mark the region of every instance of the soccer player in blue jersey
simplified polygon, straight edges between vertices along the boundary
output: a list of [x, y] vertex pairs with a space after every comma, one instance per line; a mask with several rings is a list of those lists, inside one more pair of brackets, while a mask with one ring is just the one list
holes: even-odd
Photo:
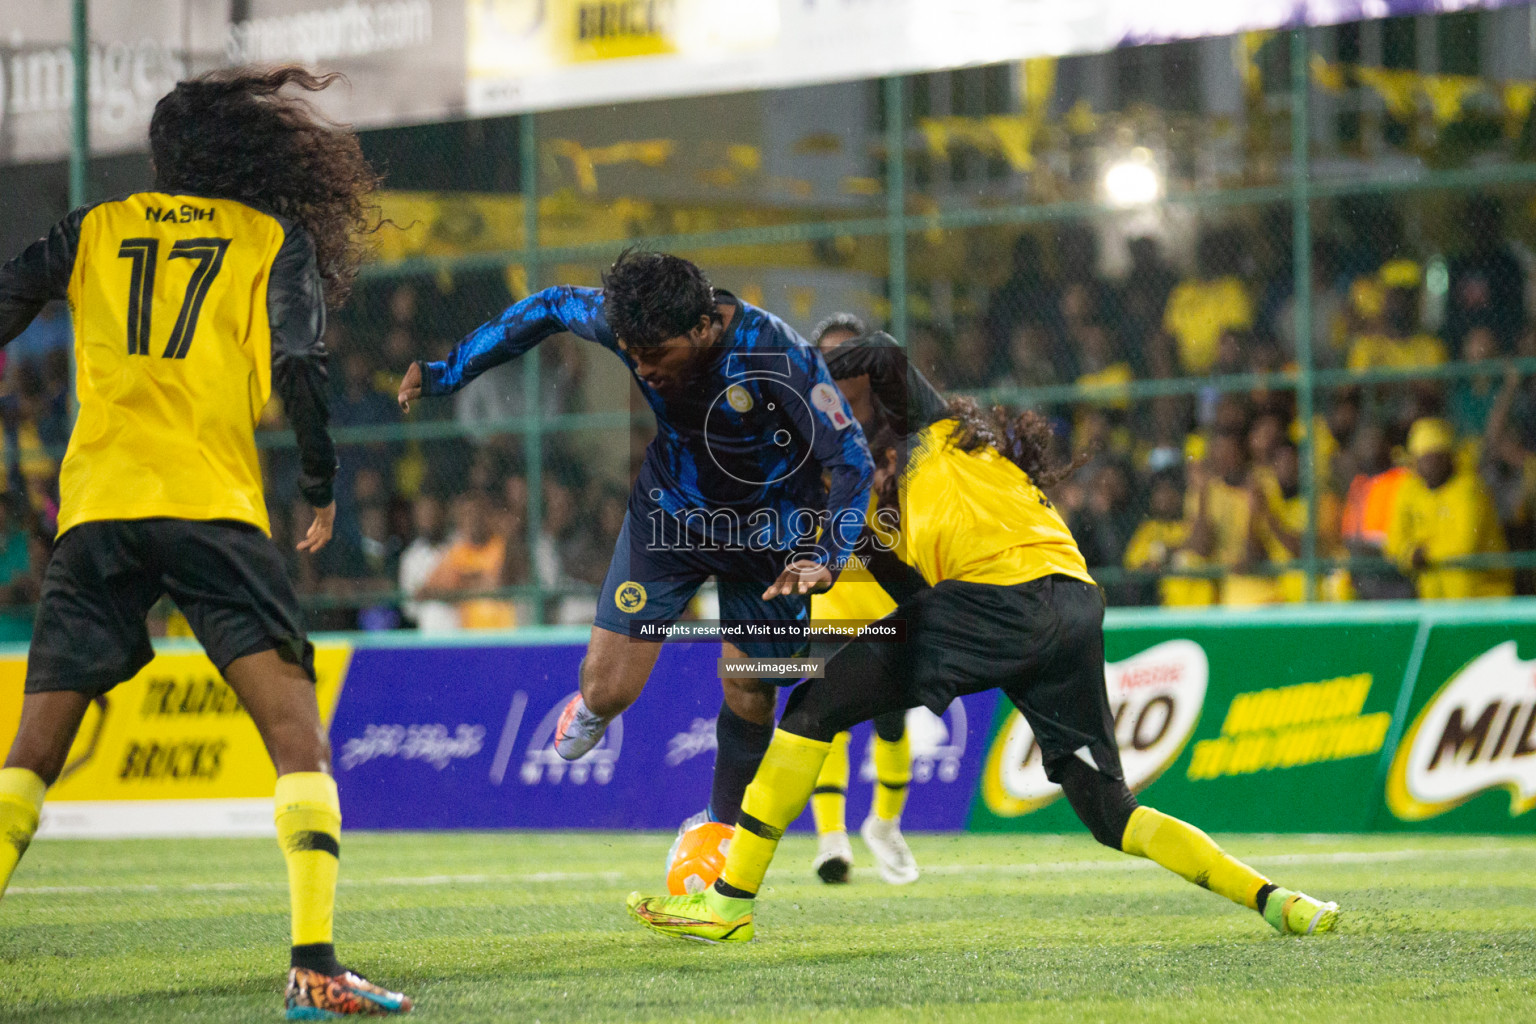
[[[673, 255], [626, 249], [604, 276], [602, 289], [555, 286], [517, 303], [464, 338], [444, 362], [415, 362], [402, 380], [398, 399], [404, 409], [417, 397], [450, 395], [492, 367], [524, 353], [545, 338], [565, 330], [606, 347], [625, 362], [656, 417], [657, 431], [631, 492], [623, 526], [604, 582], [576, 696], [565, 707], [556, 730], [556, 750], [564, 759], [576, 760], [597, 745], [609, 723], [639, 697], [660, 652], [660, 639], [708, 577], [718, 579], [722, 624], [808, 622], [809, 595], [831, 586], [862, 532], [874, 467], [861, 429], [815, 348], [778, 318], [712, 286], [696, 265]], [[709, 810], [712, 819], [735, 824], [742, 796], [773, 736], [776, 681], [729, 678], [716, 724], [717, 756]], [[741, 637], [723, 642], [725, 658], [795, 655], [804, 644], [793, 637]]]

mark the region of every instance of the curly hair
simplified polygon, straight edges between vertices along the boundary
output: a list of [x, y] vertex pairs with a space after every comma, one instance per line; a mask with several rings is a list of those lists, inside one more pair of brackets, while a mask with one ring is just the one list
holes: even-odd
[[993, 448], [1025, 472], [1038, 487], [1048, 489], [1067, 479], [1090, 458], [1089, 453], [1081, 452], [1065, 465], [1052, 456], [1054, 434], [1048, 420], [1038, 412], [1031, 410], [1020, 412], [998, 405], [986, 411], [971, 398], [961, 397], [949, 401], [946, 415], [959, 423], [949, 442], [959, 451], [974, 452], [986, 447]]
[[315, 75], [298, 66], [267, 69], [238, 68], [216, 71], [179, 83], [156, 104], [148, 132], [157, 188], [239, 201], [297, 222], [312, 238], [328, 305], [335, 309], [345, 303], [367, 248], [362, 237], [377, 228], [378, 212], [369, 200], [380, 180], [364, 158], [356, 134], [320, 116], [306, 98], [281, 93], [288, 85], [312, 94], [324, 90], [342, 75]]
[[685, 259], [672, 255], [631, 248], [624, 249], [602, 278], [605, 317], [619, 339], [627, 345], [643, 348], [657, 346], [665, 340], [685, 334], [699, 323], [701, 317], [717, 317], [713, 287], [698, 266]]

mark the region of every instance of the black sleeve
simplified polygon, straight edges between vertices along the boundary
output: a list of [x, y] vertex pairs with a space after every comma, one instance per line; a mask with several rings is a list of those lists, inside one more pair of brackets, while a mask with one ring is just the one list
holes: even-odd
[[904, 562], [892, 551], [877, 543], [868, 543], [860, 547], [865, 553], [866, 568], [898, 606], [929, 586], [918, 570]]
[[899, 435], [903, 436], [920, 430], [947, 415], [947, 402], [918, 369], [910, 363], [905, 352], [889, 334], [875, 332], [842, 345], [824, 355], [830, 374], [837, 380], [869, 375], [874, 394], [887, 413], [888, 425]]
[[338, 466], [336, 450], [328, 432], [327, 352], [322, 340], [325, 324], [323, 291], [312, 240], [301, 228], [291, 226], [273, 264], [268, 289], [268, 308], [272, 339], [272, 381], [298, 442], [301, 466], [298, 489], [312, 507], [323, 508], [333, 501], [333, 482]]
[[80, 207], [53, 226], [48, 233], [0, 268], [0, 345], [6, 344], [22, 332], [49, 301], [65, 299], [79, 241], [81, 221], [92, 207]]

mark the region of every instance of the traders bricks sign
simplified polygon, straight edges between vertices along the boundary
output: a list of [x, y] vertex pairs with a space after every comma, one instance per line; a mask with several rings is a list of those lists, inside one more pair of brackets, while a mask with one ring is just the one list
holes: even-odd
[[1438, 816], [1483, 792], [1501, 788], [1509, 792], [1509, 814], [1515, 817], [1536, 807], [1536, 662], [1520, 659], [1515, 641], [1509, 640], [1476, 657], [1434, 694], [1408, 729], [1393, 760], [1386, 791], [1387, 806], [1397, 818], [1410, 822]]

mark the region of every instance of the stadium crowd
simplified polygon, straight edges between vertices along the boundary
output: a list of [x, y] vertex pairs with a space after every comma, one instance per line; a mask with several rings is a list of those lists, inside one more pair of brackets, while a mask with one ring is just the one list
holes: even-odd
[[[1028, 389], [1076, 384], [1077, 398], [1046, 403], [1065, 457], [1085, 451], [1088, 461], [1052, 494], [1114, 604], [1245, 605], [1302, 600], [1305, 577], [1296, 569], [1307, 524], [1296, 391], [1281, 377], [1226, 379], [1233, 374], [1277, 375], [1296, 367], [1293, 275], [1284, 246], [1267, 263], [1255, 231], [1235, 221], [1205, 226], [1185, 260], [1176, 260], [1149, 236], [1129, 243], [1130, 268], [1115, 280], [1103, 275], [1096, 234], [1076, 224], [1016, 237], [1010, 270], [974, 315], [915, 324], [906, 343], [921, 368], [944, 390], [1028, 399]], [[1536, 546], [1536, 383], [1498, 361], [1536, 355], [1536, 318], [1527, 316], [1531, 257], [1506, 237], [1498, 201], [1475, 195], [1463, 209], [1468, 245], [1430, 266], [1406, 244], [1400, 215], [1387, 205], [1370, 206], [1317, 238], [1311, 255], [1312, 346], [1316, 367], [1347, 372], [1318, 390], [1314, 421], [1317, 556], [1354, 561], [1322, 568], [1318, 596], [1328, 600], [1486, 596], [1536, 592], [1532, 573], [1447, 561]], [[316, 628], [453, 630], [588, 621], [623, 516], [628, 482], [596, 468], [589, 445], [611, 443], [615, 433], [545, 433], [539, 466], [542, 496], [536, 541], [529, 543], [530, 470], [521, 437], [488, 426], [522, 416], [595, 411], [583, 396], [593, 352], [566, 335], [540, 346], [542, 389], [531, 397], [516, 363], [500, 368], [450, 401], [419, 403], [411, 418], [447, 420], [442, 436], [402, 442], [386, 430], [403, 419], [394, 399], [399, 370], [415, 358], [440, 358], [461, 330], [512, 301], [504, 276], [461, 276], [447, 293], [429, 283], [367, 282], [329, 327], [333, 426], [364, 429], [343, 437], [336, 541], [314, 557], [285, 549]], [[54, 526], [57, 463], [69, 426], [68, 312], [55, 308], [6, 349], [0, 413], [8, 488], [0, 509], [0, 632], [24, 640]], [[296, 452], [279, 443], [264, 450], [273, 536], [297, 539], [307, 521], [296, 488]], [[1489, 363], [1488, 372], [1404, 380], [1349, 380], [1355, 370], [1430, 370], [1456, 360]], [[1132, 399], [1133, 381], [1196, 378], [1188, 393]], [[631, 430], [628, 463], [634, 466], [651, 431], [640, 416]], [[268, 426], [283, 427], [275, 404]]]

